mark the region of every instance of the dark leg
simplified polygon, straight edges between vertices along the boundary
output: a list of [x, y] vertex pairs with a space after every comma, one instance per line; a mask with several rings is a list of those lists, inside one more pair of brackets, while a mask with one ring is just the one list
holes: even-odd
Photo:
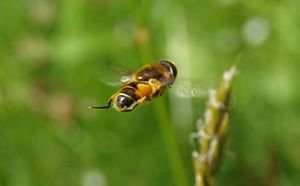
[[106, 106], [91, 106], [88, 108], [99, 109], [109, 109], [111, 105], [112, 100], [111, 98]]

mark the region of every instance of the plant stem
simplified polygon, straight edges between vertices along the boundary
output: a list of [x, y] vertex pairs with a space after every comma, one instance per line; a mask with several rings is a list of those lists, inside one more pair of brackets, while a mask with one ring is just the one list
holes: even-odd
[[161, 133], [165, 146], [168, 157], [170, 162], [171, 170], [173, 172], [174, 178], [175, 179], [178, 186], [188, 186], [188, 183], [186, 175], [184, 169], [183, 163], [181, 159], [173, 129], [168, 114], [165, 103], [163, 99], [158, 99], [154, 105], [154, 109], [160, 128]]
[[[159, 126], [164, 145], [166, 149], [171, 170], [173, 174], [175, 181], [178, 186], [188, 186], [188, 183], [186, 173], [184, 169], [184, 165], [181, 159], [176, 140], [169, 117], [169, 112], [168, 114], [166, 103], [165, 105], [164, 99], [156, 99], [154, 104], [154, 110]], [[141, 55], [142, 61], [149, 63], [153, 62], [153, 54], [152, 50], [150, 46], [150, 39], [148, 34], [148, 30], [145, 28], [138, 28], [136, 35], [137, 39], [136, 40], [138, 44], [138, 49]]]

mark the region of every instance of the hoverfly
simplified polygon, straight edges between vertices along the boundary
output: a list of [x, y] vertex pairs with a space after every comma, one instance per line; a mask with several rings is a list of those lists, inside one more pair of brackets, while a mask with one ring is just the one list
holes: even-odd
[[92, 106], [89, 108], [100, 109], [109, 109], [112, 105], [117, 111], [121, 112], [125, 112], [132, 111], [136, 107], [141, 104], [163, 94], [163, 92], [173, 84], [176, 78], [177, 74], [177, 70], [174, 64], [170, 61], [162, 60], [158, 63], [145, 65], [135, 72], [123, 77], [122, 79], [124, 83], [118, 91], [110, 97], [106, 106]]

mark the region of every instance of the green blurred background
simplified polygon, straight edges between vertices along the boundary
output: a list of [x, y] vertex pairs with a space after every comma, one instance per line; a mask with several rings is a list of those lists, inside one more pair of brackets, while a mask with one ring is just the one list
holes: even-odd
[[0, 0], [0, 186], [64, 186], [68, 185], [97, 186], [115, 186], [119, 185], [140, 186], [186, 186], [195, 184], [191, 155], [194, 146], [189, 141], [189, 136], [195, 129], [195, 123], [203, 114], [207, 97], [185, 98], [179, 97], [172, 89], [156, 100], [129, 113], [119, 113], [113, 110], [89, 110], [88, 105], [103, 105], [118, 88], [109, 86], [99, 79], [111, 79], [109, 70], [124, 67], [129, 70], [138, 69], [141, 65], [164, 59], [169, 59], [175, 62], [179, 70], [178, 85], [182, 80], [215, 88], [223, 72], [240, 58], [238, 63], [239, 73], [236, 84], [231, 113], [231, 130], [226, 156], [217, 178], [217, 185], [249, 185], [287, 186], [300, 184], [300, 92], [299, 85], [300, 1], [294, 0], [247, 1], [237, 0], [218, 0], [208, 1], [186, 0], [163, 1], [157, 0], [130, 1], [98, 0]]

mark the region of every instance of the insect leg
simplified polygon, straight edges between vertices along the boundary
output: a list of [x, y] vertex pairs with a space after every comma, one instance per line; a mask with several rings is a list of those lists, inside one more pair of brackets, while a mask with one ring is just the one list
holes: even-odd
[[109, 109], [111, 105], [112, 99], [113, 98], [110, 98], [107, 105], [105, 106], [91, 106], [88, 108], [99, 109]]
[[137, 106], [144, 102], [148, 97], [144, 97], [140, 99], [133, 104], [130, 108], [131, 109], [126, 110], [128, 111], [131, 111]]

